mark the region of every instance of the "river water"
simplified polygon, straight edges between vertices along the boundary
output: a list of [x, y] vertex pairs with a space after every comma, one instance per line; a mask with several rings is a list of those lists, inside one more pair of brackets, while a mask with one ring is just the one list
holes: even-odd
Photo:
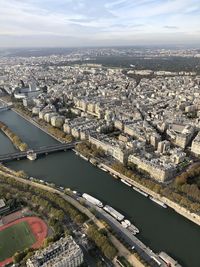
[[[7, 163], [7, 166], [17, 170], [23, 170], [31, 176], [37, 177], [50, 182], [82, 192], [86, 192], [96, 197], [105, 203], [110, 205], [128, 217], [140, 230], [139, 238], [154, 251], [164, 251], [168, 253], [186, 267], [200, 267], [200, 227], [174, 212], [171, 208], [164, 209], [117, 180], [107, 173], [100, 170], [84, 160], [77, 156], [71, 151], [66, 152], [61, 152], [42, 157], [33, 162], [28, 160], [15, 161]], [[45, 145], [57, 143], [54, 139], [35, 127], [12, 111], [0, 112], [0, 120], [4, 122], [20, 136], [29, 146], [33, 148]], [[0, 154], [11, 152], [15, 150], [11, 143], [7, 140], [7, 138], [0, 133]]]

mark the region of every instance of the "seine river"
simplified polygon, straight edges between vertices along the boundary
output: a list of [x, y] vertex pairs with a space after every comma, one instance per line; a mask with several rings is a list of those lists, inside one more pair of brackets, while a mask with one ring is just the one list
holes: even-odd
[[[17, 170], [23, 170], [31, 176], [37, 177], [49, 182], [83, 192], [86, 192], [96, 197], [105, 203], [107, 203], [121, 212], [129, 218], [140, 230], [139, 238], [147, 245], [156, 252], [163, 251], [168, 253], [186, 267], [200, 267], [200, 227], [174, 212], [171, 208], [164, 209], [138, 193], [106, 173], [102, 171], [75, 155], [76, 154], [71, 151], [52, 154], [32, 162], [28, 160], [10, 162], [6, 165]], [[28, 122], [12, 111], [0, 112], [0, 120], [6, 123], [12, 129], [26, 142], [33, 148], [58, 142]], [[4, 135], [0, 134], [0, 154], [16, 151], [14, 147]]]

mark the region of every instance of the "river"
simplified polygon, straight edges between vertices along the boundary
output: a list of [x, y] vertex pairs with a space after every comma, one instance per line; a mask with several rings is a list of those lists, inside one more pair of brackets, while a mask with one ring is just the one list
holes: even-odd
[[[140, 230], [139, 238], [147, 245], [156, 252], [163, 251], [168, 253], [186, 267], [200, 267], [200, 227], [191, 222], [175, 212], [170, 208], [164, 209], [117, 180], [107, 173], [105, 173], [79, 157], [71, 151], [52, 154], [34, 161], [25, 160], [9, 162], [7, 166], [17, 170], [23, 170], [31, 176], [37, 177], [56, 184], [83, 192], [86, 192], [96, 197], [105, 203], [107, 203], [121, 212], [129, 218]], [[34, 148], [39, 146], [57, 143], [58, 142], [28, 122], [12, 111], [0, 112], [0, 120], [4, 122], [24, 140], [29, 146]], [[5, 136], [0, 134], [0, 154], [10, 152], [15, 150], [10, 142], [5, 142]]]

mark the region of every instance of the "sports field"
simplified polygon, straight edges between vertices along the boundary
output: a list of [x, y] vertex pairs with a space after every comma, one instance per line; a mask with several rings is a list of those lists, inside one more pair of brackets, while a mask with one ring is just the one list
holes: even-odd
[[36, 241], [36, 239], [30, 228], [29, 223], [25, 221], [22, 221], [7, 228], [1, 231], [0, 232], [0, 262], [4, 260], [13, 256], [16, 251], [22, 251], [26, 248], [28, 248], [32, 246]]
[[37, 217], [25, 217], [19, 218], [18, 214], [14, 214], [8, 215], [9, 217], [6, 224], [0, 226], [0, 267], [2, 267], [9, 263], [13, 262], [12, 256], [18, 251], [22, 251], [26, 248], [40, 248], [44, 240], [47, 236], [48, 232], [48, 228], [45, 222], [41, 219]]

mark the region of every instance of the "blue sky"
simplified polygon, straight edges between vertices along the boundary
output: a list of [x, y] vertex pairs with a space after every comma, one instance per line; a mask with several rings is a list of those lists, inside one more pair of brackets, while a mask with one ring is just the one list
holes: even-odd
[[176, 44], [200, 44], [200, 0], [0, 0], [0, 46], [4, 47], [35, 46], [75, 46], [127, 45]]

